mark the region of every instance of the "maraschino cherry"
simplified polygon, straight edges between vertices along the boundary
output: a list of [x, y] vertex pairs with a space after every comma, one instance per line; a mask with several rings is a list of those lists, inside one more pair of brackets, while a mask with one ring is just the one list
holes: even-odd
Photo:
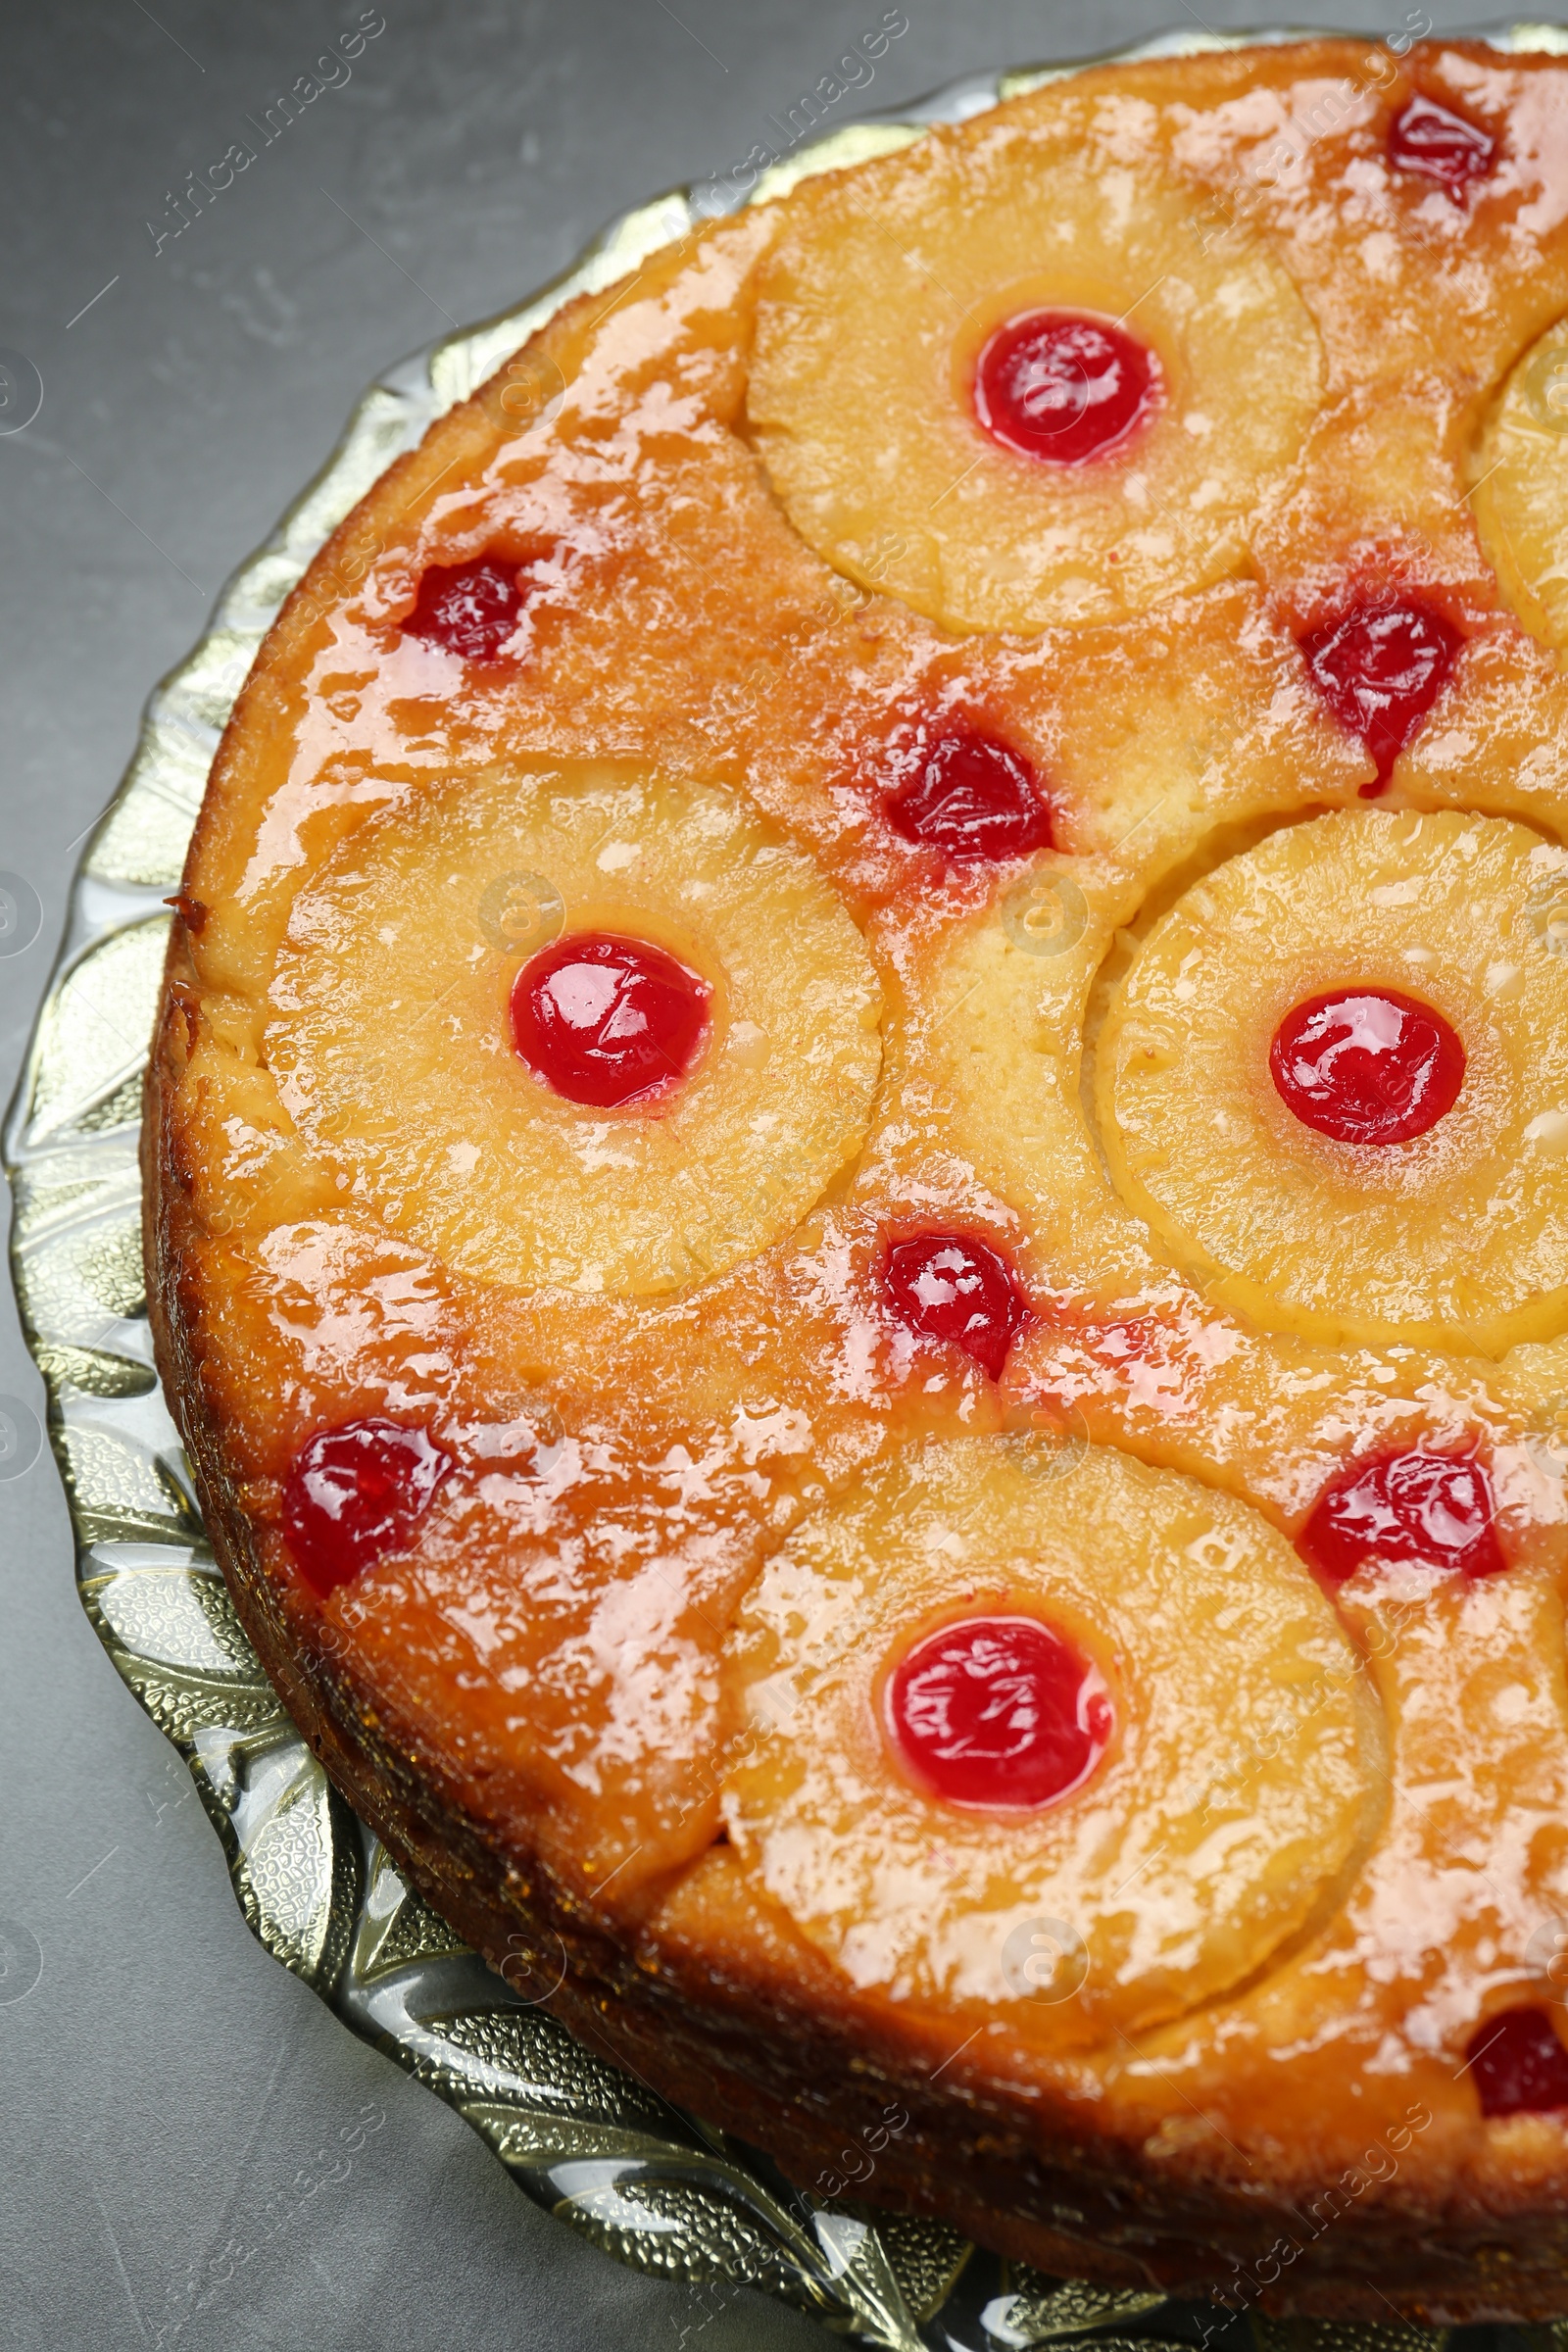
[[1302, 1124], [1338, 1142], [1382, 1148], [1412, 1140], [1430, 1131], [1452, 1107], [1462, 1088], [1467, 1060], [1457, 1033], [1437, 1009], [1393, 989], [1339, 990], [1303, 1001], [1282, 1019], [1270, 1045], [1269, 1070], [1280, 1099]]
[[1361, 788], [1362, 797], [1374, 798], [1384, 789], [1395, 762], [1418, 729], [1446, 681], [1462, 638], [1442, 614], [1414, 599], [1357, 602], [1326, 619], [1299, 641], [1314, 686], [1340, 724], [1362, 741], [1378, 771], [1375, 780]]
[[1568, 2110], [1568, 2054], [1547, 2012], [1539, 2007], [1520, 2007], [1489, 2018], [1470, 2039], [1466, 2067], [1477, 2088], [1484, 2118]]
[[908, 775], [882, 803], [888, 823], [907, 842], [938, 851], [956, 862], [997, 861], [1021, 857], [1052, 846], [1052, 813], [1030, 760], [1003, 740], [965, 721], [954, 720], [921, 747]]
[[914, 1778], [948, 1803], [968, 1807], [1034, 1808], [1054, 1802], [1083, 1785], [1111, 1738], [1112, 1712], [1102, 1680], [1062, 1636], [1037, 1618], [1020, 1615], [975, 1616], [944, 1627], [915, 1644], [888, 1678], [884, 1695], [885, 1720], [895, 1751]]
[[1507, 1566], [1494, 1525], [1494, 1501], [1488, 1472], [1473, 1453], [1415, 1448], [1383, 1452], [1351, 1463], [1331, 1482], [1317, 1500], [1297, 1542], [1303, 1558], [1329, 1583], [1342, 1584], [1366, 1563], [1418, 1566], [1479, 1578], [1500, 1572]]
[[598, 1107], [619, 1107], [663, 1096], [692, 1070], [708, 1038], [710, 985], [670, 954], [645, 941], [609, 933], [583, 932], [557, 941], [523, 964], [512, 989], [511, 1009], [514, 1048], [526, 1064], [559, 1095], [571, 1102]]
[[1433, 99], [1419, 94], [1412, 96], [1392, 120], [1388, 143], [1389, 158], [1395, 170], [1438, 182], [1459, 203], [1469, 185], [1492, 174], [1497, 157], [1497, 142], [1482, 128]]
[[1113, 318], [1069, 311], [1036, 310], [1014, 316], [994, 332], [979, 354], [973, 385], [974, 410], [979, 422], [995, 440], [1023, 456], [1064, 466], [1080, 466], [1123, 447], [1151, 417], [1162, 394], [1161, 374], [1154, 354]]
[[321, 1595], [354, 1579], [382, 1556], [407, 1549], [454, 1461], [422, 1428], [369, 1416], [317, 1432], [300, 1450], [285, 1481], [282, 1495], [282, 1528], [292, 1555], [305, 1580]]
[[404, 633], [474, 662], [494, 661], [513, 634], [524, 602], [516, 563], [493, 556], [457, 566], [430, 565], [421, 576], [415, 608], [403, 624]]
[[889, 1244], [881, 1265], [881, 1286], [895, 1316], [907, 1330], [957, 1347], [995, 1379], [1000, 1379], [1011, 1344], [1027, 1319], [1027, 1306], [1009, 1265], [993, 1247], [972, 1235], [928, 1233]]

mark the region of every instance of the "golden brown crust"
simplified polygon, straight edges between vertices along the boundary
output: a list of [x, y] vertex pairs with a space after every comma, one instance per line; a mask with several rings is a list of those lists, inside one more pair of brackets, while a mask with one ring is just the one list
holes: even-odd
[[[1247, 2157], [1245, 2178], [1210, 2132], [1177, 2160], [1133, 2100], [1111, 2110], [1092, 2077], [1074, 2079], [1001, 2035], [966, 2057], [966, 2022], [907, 2016], [856, 1992], [711, 1838], [714, 1812], [608, 1901], [570, 1864], [571, 1825], [523, 1775], [510, 1795], [484, 1790], [413, 1705], [368, 1678], [362, 1651], [280, 1564], [277, 1465], [290, 1412], [239, 1428], [230, 1381], [245, 1306], [246, 1263], [195, 1204], [206, 1169], [188, 1085], [191, 1055], [210, 1035], [198, 967], [226, 952], [208, 920], [243, 858], [259, 750], [298, 726], [324, 626], [426, 494], [494, 438], [501, 376], [399, 463], [325, 546], [281, 613], [225, 732], [176, 906], [143, 1133], [148, 1292], [159, 1371], [188, 1450], [216, 1554], [267, 1671], [327, 1772], [433, 1905], [498, 1966], [521, 1937], [564, 1944], [569, 1973], [551, 2006], [572, 2030], [679, 2102], [768, 2149], [808, 2186], [836, 2178], [844, 2145], [901, 2116], [859, 2195], [939, 2216], [1004, 2252], [1055, 2272], [1322, 2317], [1456, 2322], [1551, 2318], [1568, 2310], [1568, 2164], [1425, 2174], [1419, 2152], [1391, 2179], [1335, 2171], [1304, 2208], [1298, 2178]], [[942, 665], [1002, 701], [1014, 692], [1071, 771], [1073, 717], [1061, 718], [1050, 645], [961, 660], [901, 611], [877, 606], [866, 665], [887, 664], [889, 700]], [[1318, 538], [1342, 548], [1349, 525], [1313, 515], [1259, 540], [1265, 564], [1279, 564], [1281, 604], [1265, 616], [1251, 584], [1208, 592], [1237, 602], [1260, 666], [1285, 604], [1308, 618], [1318, 592]], [[858, 842], [843, 850], [814, 803], [800, 824], [860, 910], [886, 904], [895, 887]], [[526, 348], [570, 378], [614, 295], [582, 299]], [[1319, 761], [1322, 802], [1354, 797], [1361, 772], [1298, 710], [1292, 743]], [[818, 594], [817, 575], [773, 514], [758, 525], [783, 594]], [[1534, 725], [1560, 690], [1506, 628], [1484, 641], [1515, 660]], [[1323, 44], [1268, 56], [1265, 80], [1282, 86], [1300, 64], [1338, 72], [1348, 53]], [[1246, 1463], [1233, 1482], [1289, 1523], [1283, 1465], [1278, 1497]], [[1084, 799], [1063, 812], [1074, 846], [1089, 847], [1103, 816]], [[884, 1439], [881, 1427], [844, 1439], [847, 1459], [867, 1460]], [[1469, 615], [1484, 630], [1487, 567], [1477, 560]], [[1447, 51], [1480, 75], [1497, 63], [1480, 49]], [[1446, 525], [1462, 545], [1444, 574], [1470, 564], [1469, 526]], [[1212, 69], [1242, 95], [1247, 72], [1234, 58]], [[1268, 801], [1261, 785], [1240, 815], [1252, 822]], [[1306, 585], [1285, 576], [1304, 544]], [[1130, 1413], [1108, 1434], [1129, 1445]], [[319, 1204], [306, 1184], [298, 1214]], [[1101, 652], [1113, 678], [1120, 649]]]

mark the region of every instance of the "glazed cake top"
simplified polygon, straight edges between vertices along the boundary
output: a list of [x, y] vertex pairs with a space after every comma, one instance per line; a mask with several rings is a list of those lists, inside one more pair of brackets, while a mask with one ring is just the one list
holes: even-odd
[[[951, 2041], [956, 2013], [981, 2032], [969, 2063], [1070, 2090], [1123, 2129], [1221, 2169], [1262, 2134], [1309, 2171], [1387, 2106], [1434, 2117], [1435, 2164], [1538, 2167], [1561, 2152], [1555, 2115], [1483, 2125], [1558, 2061], [1541, 1936], [1568, 1908], [1562, 1398], [1568, 1388], [1568, 74], [1543, 58], [1329, 42], [1086, 72], [694, 232], [607, 294], [580, 300], [376, 485], [284, 611], [225, 736], [186, 874], [172, 969], [182, 1069], [165, 1130], [185, 1221], [169, 1250], [179, 1353], [289, 1637], [451, 1786], [468, 1816], [604, 1918], [688, 1934], [718, 1869], [767, 1950], [811, 1949], [841, 1992]], [[1043, 1979], [1030, 1941], [1043, 1916], [1064, 1929]]]

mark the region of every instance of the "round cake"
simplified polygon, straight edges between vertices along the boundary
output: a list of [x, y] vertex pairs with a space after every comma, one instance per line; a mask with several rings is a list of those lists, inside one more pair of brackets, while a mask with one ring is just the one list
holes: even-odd
[[1568, 2315], [1568, 68], [1547, 55], [1325, 40], [1086, 70], [712, 220], [549, 326], [371, 488], [282, 611], [214, 764], [177, 906], [145, 1124], [149, 1275], [161, 1368], [236, 1607], [324, 1766], [433, 1905], [493, 1961], [564, 1956], [553, 2009], [596, 2049], [772, 2155], [803, 2187], [926, 2214], [1053, 2273], [1307, 2315], [1472, 2321]]

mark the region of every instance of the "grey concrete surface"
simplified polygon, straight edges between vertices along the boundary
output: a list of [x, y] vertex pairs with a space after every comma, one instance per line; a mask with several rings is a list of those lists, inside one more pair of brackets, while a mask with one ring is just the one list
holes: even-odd
[[[146, 692], [199, 633], [218, 587], [319, 464], [360, 388], [385, 364], [455, 323], [492, 314], [561, 269], [609, 213], [739, 159], [881, 12], [880, 0], [383, 0], [385, 25], [330, 88], [176, 238], [172, 203], [190, 170], [208, 170], [360, 14], [359, 0], [6, 0], [0, 11], [0, 344], [42, 378], [42, 409], [23, 430], [0, 433], [0, 867], [23, 874], [42, 907], [38, 937], [0, 960], [0, 1087], [10, 1093], [52, 956], [76, 848], [125, 764]], [[171, 1752], [109, 1667], [74, 1599], [66, 1511], [49, 1456], [0, 1486], [0, 1911], [37, 1945], [37, 1982], [0, 1978], [0, 2352], [437, 2352], [437, 2347], [802, 2347], [823, 2340], [805, 2321], [750, 2295], [715, 2299], [634, 2278], [525, 2203], [466, 2126], [344, 2030], [254, 1944], [231, 1899], [219, 1846]], [[884, 108], [970, 70], [1094, 52], [1197, 17], [1185, 0], [905, 1], [909, 29], [890, 46], [860, 103]], [[1407, 22], [1403, 0], [1322, 9], [1300, 0], [1295, 19], [1393, 33]], [[8, 1298], [0, 1311], [0, 1391], [42, 1404]], [[374, 2121], [346, 2177], [306, 2194], [318, 2156], [360, 2117]], [[1261, 23], [1260, 0], [1202, 0], [1211, 24]], [[1429, 0], [1440, 29], [1465, 15]]]

